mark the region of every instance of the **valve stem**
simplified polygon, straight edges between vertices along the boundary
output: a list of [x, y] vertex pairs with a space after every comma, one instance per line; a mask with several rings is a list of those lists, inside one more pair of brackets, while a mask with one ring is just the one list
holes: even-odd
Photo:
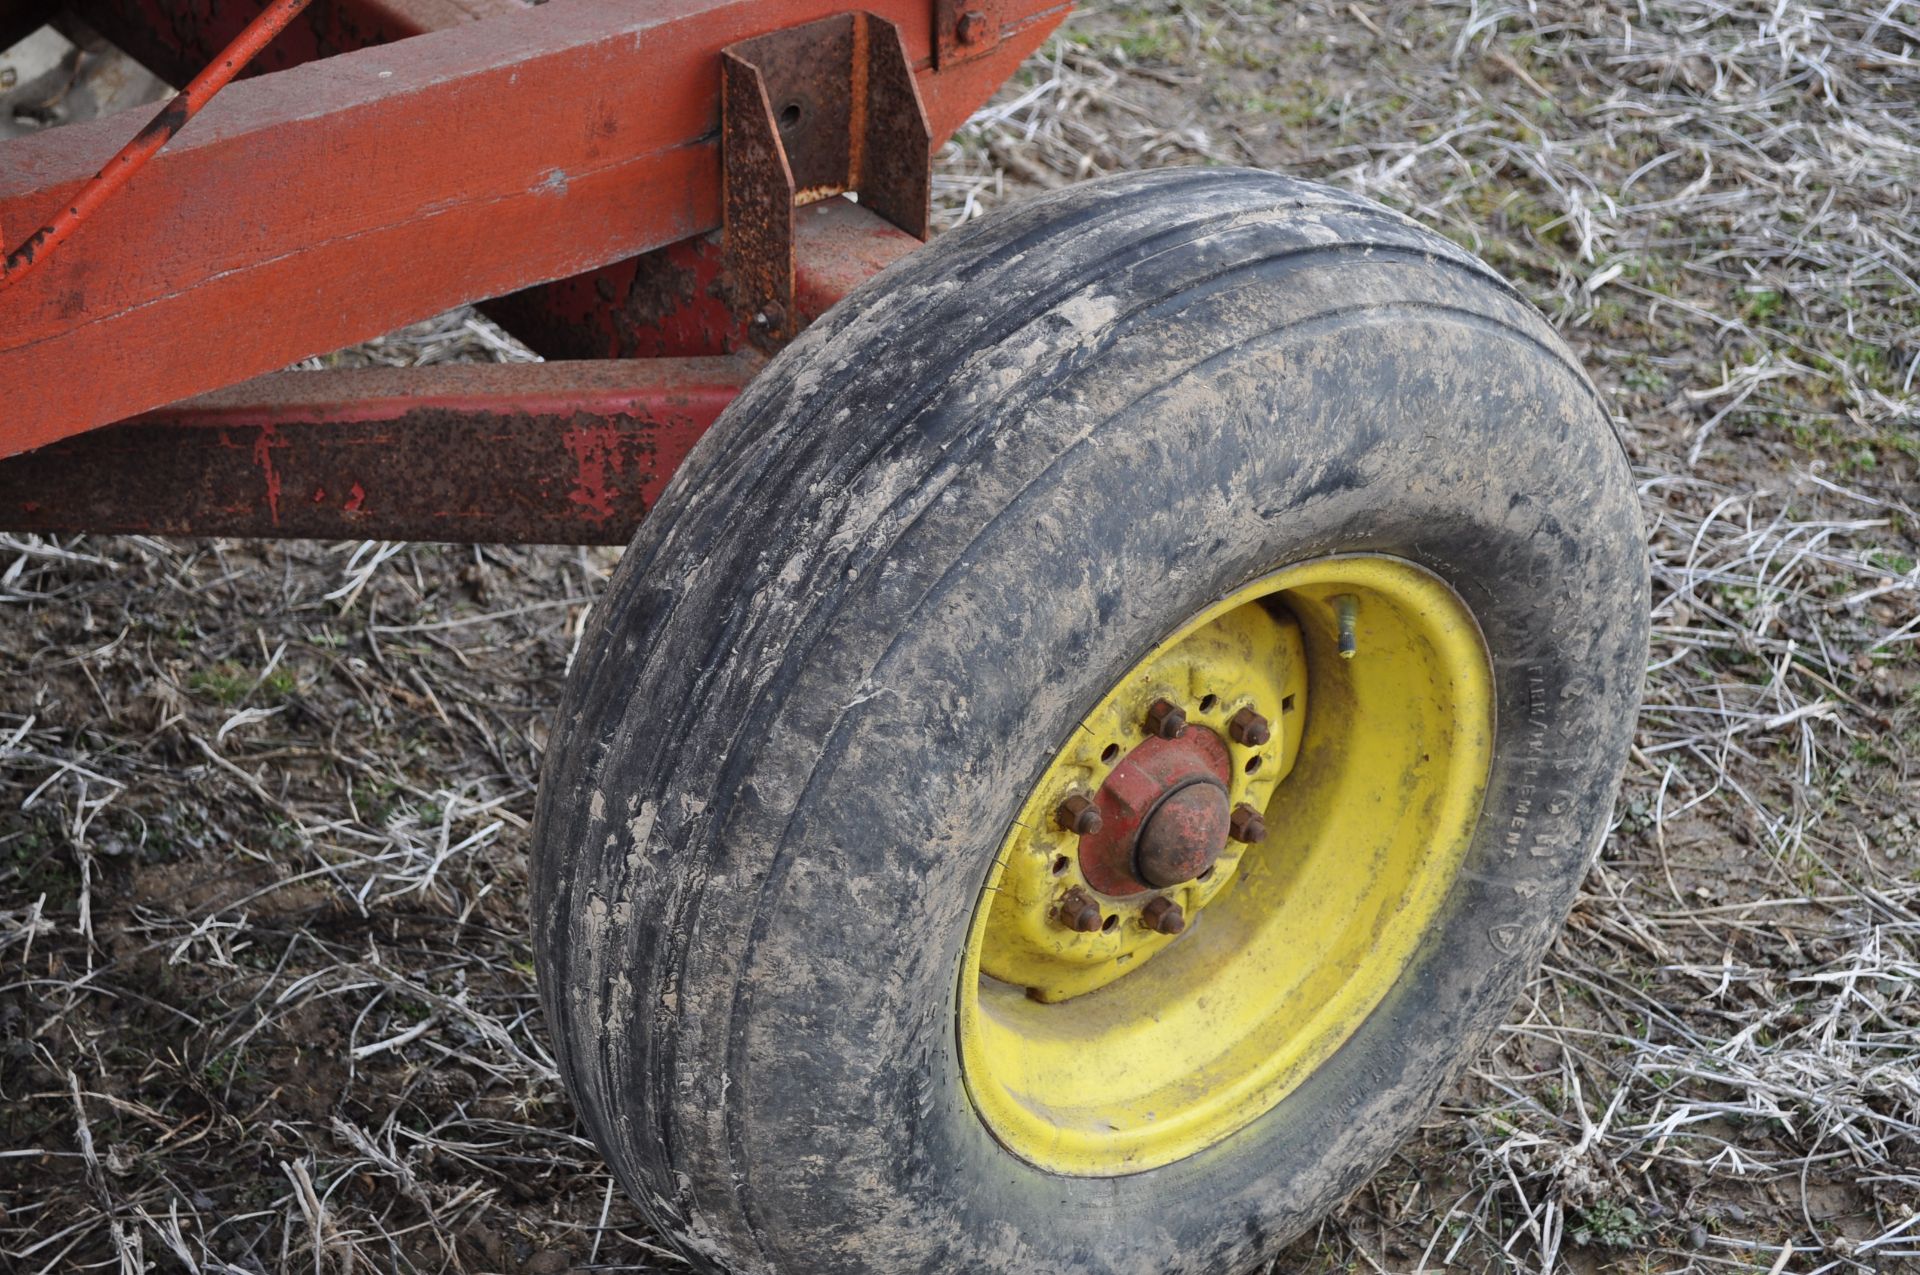
[[1341, 594], [1332, 599], [1338, 623], [1338, 654], [1343, 659], [1354, 659], [1357, 649], [1355, 631], [1357, 608], [1357, 598], [1351, 594]]

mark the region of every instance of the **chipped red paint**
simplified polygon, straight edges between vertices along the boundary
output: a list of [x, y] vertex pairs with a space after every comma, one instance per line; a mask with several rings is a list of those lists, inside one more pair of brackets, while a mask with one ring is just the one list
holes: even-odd
[[[622, 542], [691, 445], [750, 378], [759, 356], [720, 357], [280, 373], [209, 395], [104, 431], [0, 462], [0, 527], [31, 531], [127, 530], [236, 535], [410, 537], [433, 539]], [[844, 199], [800, 209], [796, 219], [798, 297], [809, 322], [918, 241]]]
[[563, 444], [574, 461], [573, 485], [567, 499], [586, 510], [589, 520], [603, 521], [613, 516], [615, 509], [615, 491], [623, 469], [620, 432], [608, 424], [573, 426], [563, 433]]
[[[272, 453], [275, 448], [285, 447], [286, 443], [278, 438], [273, 425], [269, 424], [260, 429], [253, 443], [253, 462], [262, 475], [262, 490], [267, 503], [272, 524], [277, 526], [279, 521], [279, 501], [282, 491], [282, 482], [273, 462]], [[223, 433], [223, 442], [228, 437]]]
[[758, 363], [748, 357], [501, 365], [497, 364], [280, 373], [0, 463], [0, 525], [15, 530], [570, 543], [624, 543], [689, 449], [750, 378]]
[[[103, 212], [85, 251], [63, 251], [10, 289], [0, 336], [0, 381], [10, 392], [0, 427], [1, 457], [372, 336], [453, 306], [587, 271], [713, 230], [721, 223], [721, 164], [718, 139], [720, 50], [738, 41], [845, 11], [839, 0], [557, 0], [238, 81], [207, 107], [201, 123], [177, 136]], [[862, 7], [899, 26], [936, 145], [986, 99], [1068, 11], [1066, 0], [1006, 0], [1000, 43], [979, 59], [936, 71], [928, 0], [868, 0]], [[127, 141], [127, 123], [116, 117], [0, 141], [0, 226], [39, 226]], [[182, 227], [164, 246], [141, 227]]]

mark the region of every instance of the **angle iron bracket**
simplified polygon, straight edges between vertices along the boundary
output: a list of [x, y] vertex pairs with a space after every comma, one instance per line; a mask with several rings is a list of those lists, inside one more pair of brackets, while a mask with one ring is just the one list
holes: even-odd
[[722, 51], [722, 131], [724, 254], [727, 285], [737, 312], [747, 318], [755, 344], [775, 349], [797, 335], [800, 319], [795, 303], [794, 206], [857, 190], [862, 205], [918, 239], [928, 238], [931, 191], [931, 130], [900, 31], [893, 23], [870, 13], [854, 11], [735, 43]]

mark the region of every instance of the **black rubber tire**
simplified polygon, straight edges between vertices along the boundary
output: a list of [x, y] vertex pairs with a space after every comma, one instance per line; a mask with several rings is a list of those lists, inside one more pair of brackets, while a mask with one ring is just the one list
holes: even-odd
[[[696, 448], [638, 534], [595, 618], [570, 682], [539, 802], [533, 861], [537, 956], [549, 1027], [586, 1127], [659, 1232], [705, 1268], [753, 1272], [1231, 1272], [1270, 1254], [1372, 1173], [1502, 1018], [1558, 928], [1607, 824], [1643, 679], [1648, 617], [1641, 525], [1628, 465], [1596, 393], [1545, 321], [1483, 264], [1407, 219], [1345, 193], [1252, 170], [1194, 169], [1125, 176], [1051, 194], [949, 233], [872, 281], [780, 355]], [[1047, 1175], [1002, 1150], [972, 1110], [958, 1074], [954, 996], [966, 928], [990, 861], [1021, 801], [1075, 722], [1161, 635], [1209, 602], [1279, 565], [1341, 551], [1385, 551], [1421, 562], [1451, 583], [1482, 623], [1498, 685], [1496, 761], [1469, 860], [1403, 980], [1333, 1058], [1255, 1124], [1201, 1154], [1154, 1171], [1103, 1180]]]

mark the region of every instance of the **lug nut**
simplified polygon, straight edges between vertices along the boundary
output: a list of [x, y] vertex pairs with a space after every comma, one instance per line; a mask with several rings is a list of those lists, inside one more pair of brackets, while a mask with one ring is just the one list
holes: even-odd
[[1241, 708], [1228, 722], [1228, 733], [1235, 742], [1250, 747], [1257, 747], [1267, 744], [1271, 738], [1270, 724], [1266, 718], [1249, 706]]
[[1142, 920], [1147, 928], [1164, 935], [1176, 935], [1182, 932], [1186, 924], [1182, 908], [1170, 898], [1159, 896], [1150, 901], [1142, 911]]
[[1081, 836], [1097, 834], [1103, 826], [1102, 817], [1092, 801], [1085, 796], [1076, 794], [1066, 798], [1055, 808], [1054, 819], [1060, 828]]
[[1229, 835], [1233, 840], [1248, 844], [1263, 842], [1267, 831], [1262, 817], [1251, 804], [1241, 803], [1230, 812]]
[[1166, 740], [1177, 738], [1186, 729], [1187, 719], [1184, 710], [1165, 698], [1155, 699], [1145, 714], [1144, 729], [1148, 735]]
[[1102, 927], [1103, 919], [1099, 905], [1080, 886], [1073, 886], [1063, 895], [1056, 912], [1057, 919], [1067, 928], [1080, 933], [1094, 932]]

